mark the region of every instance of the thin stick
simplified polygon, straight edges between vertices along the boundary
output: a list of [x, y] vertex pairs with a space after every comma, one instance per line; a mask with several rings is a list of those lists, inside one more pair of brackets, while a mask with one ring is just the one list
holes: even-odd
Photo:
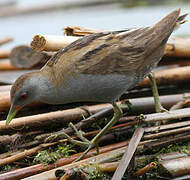
[[169, 124], [152, 127], [149, 127], [145, 128], [145, 132], [150, 132], [148, 133], [152, 132], [164, 130], [169, 129], [182, 127], [186, 126], [190, 126], [190, 120], [188, 121], [184, 121], [176, 123]]
[[0, 165], [1, 166], [8, 164], [9, 164], [18, 160], [22, 159], [27, 156], [29, 156], [36, 153], [40, 150], [51, 145], [52, 144], [56, 144], [54, 143], [50, 143], [46, 144], [42, 144], [36, 147], [29, 150], [24, 150], [26, 151], [17, 154], [10, 157], [9, 157], [2, 159], [1, 158]]

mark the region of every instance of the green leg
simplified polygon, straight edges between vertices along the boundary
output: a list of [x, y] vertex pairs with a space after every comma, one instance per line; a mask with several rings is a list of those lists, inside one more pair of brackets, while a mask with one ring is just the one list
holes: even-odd
[[161, 104], [160, 102], [159, 95], [157, 87], [155, 78], [152, 72], [148, 75], [148, 76], [150, 80], [153, 94], [155, 104], [155, 108], [156, 112], [168, 112]]
[[[106, 133], [107, 133], [107, 132], [117, 121], [117, 120], [121, 118], [123, 113], [122, 112], [122, 111], [118, 105], [115, 102], [113, 103], [114, 115], [110, 122], [95, 136], [90, 142], [87, 149], [86, 150], [76, 161], [77, 161], [83, 158], [90, 150], [91, 149], [94, 147], [96, 147], [97, 150], [98, 148], [98, 143], [101, 137]], [[98, 150], [97, 151], [98, 153]]]

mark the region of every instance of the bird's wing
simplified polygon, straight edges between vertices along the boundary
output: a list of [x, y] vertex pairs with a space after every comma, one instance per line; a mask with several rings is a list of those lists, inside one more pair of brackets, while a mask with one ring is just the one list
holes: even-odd
[[136, 42], [135, 37], [137, 37], [148, 28], [142, 28], [140, 29], [131, 30], [108, 32], [99, 33], [87, 36], [86, 36], [72, 43], [68, 46], [57, 53], [50, 59], [44, 68], [49, 69], [58, 75], [68, 73], [98, 74], [120, 73], [120, 74], [124, 73], [130, 69], [137, 68], [140, 64], [133, 62], [138, 62], [142, 57], [143, 52], [144, 54], [144, 48], [141, 42]]

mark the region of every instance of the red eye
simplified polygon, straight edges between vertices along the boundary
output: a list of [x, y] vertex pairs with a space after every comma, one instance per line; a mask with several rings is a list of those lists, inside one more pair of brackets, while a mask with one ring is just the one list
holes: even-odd
[[24, 92], [21, 96], [22, 98], [26, 98], [27, 96], [26, 92], [25, 94]]

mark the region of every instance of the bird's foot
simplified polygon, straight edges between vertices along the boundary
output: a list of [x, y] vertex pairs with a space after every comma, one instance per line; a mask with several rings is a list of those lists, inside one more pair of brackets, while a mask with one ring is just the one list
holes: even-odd
[[81, 141], [72, 140], [70, 139], [71, 140], [68, 139], [71, 143], [76, 144], [82, 147], [85, 147], [86, 149], [81, 155], [80, 157], [75, 160], [75, 162], [81, 160], [92, 148], [96, 147], [97, 154], [99, 154], [99, 148], [97, 142], [96, 144], [96, 139], [92, 139], [90, 142], [87, 138], [84, 137], [84, 132], [80, 130], [78, 131], [76, 127], [71, 123], [68, 125], [74, 130], [76, 135]]
[[[84, 157], [92, 148], [96, 147], [97, 153], [99, 153], [98, 145], [94, 142], [92, 141], [94, 140], [90, 141], [88, 139], [84, 137], [84, 132], [80, 130], [76, 130], [78, 129], [71, 123], [69, 123], [69, 125], [74, 131], [76, 135], [80, 140], [77, 140], [73, 138], [66, 133], [65, 133], [63, 129], [61, 132], [61, 136], [62, 136], [68, 140], [71, 144], [77, 145], [84, 149], [86, 149], [81, 155], [80, 157], [75, 160], [75, 162], [78, 161]], [[49, 142], [55, 140], [59, 134], [53, 134], [44, 140], [47, 142]]]

